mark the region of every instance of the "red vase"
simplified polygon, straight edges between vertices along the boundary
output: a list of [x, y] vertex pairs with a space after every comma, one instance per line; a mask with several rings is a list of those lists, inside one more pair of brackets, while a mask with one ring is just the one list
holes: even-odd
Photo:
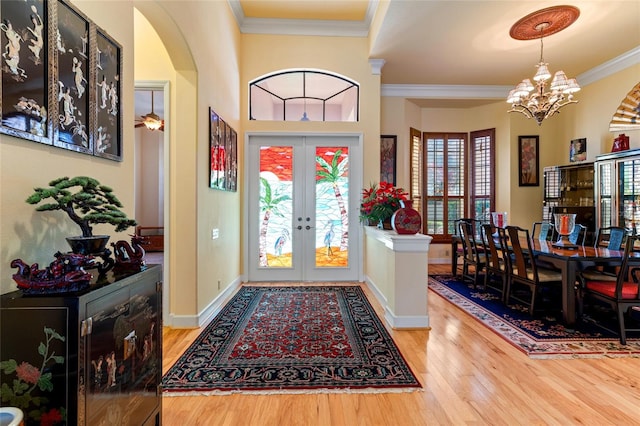
[[412, 200], [408, 200], [404, 201], [401, 201], [401, 208], [394, 212], [391, 221], [393, 229], [399, 234], [415, 234], [419, 232], [421, 228], [421, 216], [416, 210], [412, 208]]

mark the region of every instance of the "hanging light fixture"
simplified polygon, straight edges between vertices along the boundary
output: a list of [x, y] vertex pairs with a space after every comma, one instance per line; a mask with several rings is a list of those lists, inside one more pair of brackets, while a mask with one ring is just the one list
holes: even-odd
[[568, 79], [564, 71], [557, 71], [553, 77], [548, 92], [547, 88], [547, 81], [551, 78], [551, 74], [543, 57], [543, 37], [558, 32], [567, 27], [575, 21], [579, 15], [579, 9], [572, 6], [555, 6], [532, 13], [519, 20], [511, 29], [510, 34], [513, 38], [520, 40], [526, 40], [539, 37], [541, 46], [540, 59], [537, 65], [537, 71], [533, 79], [534, 83], [529, 79], [525, 79], [509, 92], [507, 101], [513, 107], [507, 112], [520, 112], [528, 118], [534, 118], [539, 126], [544, 119], [550, 117], [560, 109], [566, 105], [579, 102], [573, 98], [573, 93], [579, 91], [580, 87], [575, 78]]

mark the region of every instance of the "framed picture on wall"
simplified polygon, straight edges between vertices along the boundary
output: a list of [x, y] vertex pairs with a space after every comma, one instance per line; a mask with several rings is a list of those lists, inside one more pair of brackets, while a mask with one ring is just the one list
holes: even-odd
[[209, 188], [218, 188], [218, 176], [220, 172], [219, 163], [220, 132], [219, 116], [209, 107], [210, 121], [210, 167]]
[[572, 139], [570, 146], [570, 152], [569, 156], [570, 158], [570, 162], [577, 162], [586, 161], [587, 157], [587, 142], [586, 138], [581, 138], [577, 139]]
[[58, 71], [56, 88], [57, 92], [58, 112], [57, 129], [54, 145], [84, 153], [93, 154], [93, 149], [89, 126], [90, 117], [89, 68], [90, 57], [89, 48], [89, 35], [90, 31], [89, 22], [82, 14], [64, 2], [58, 1], [57, 6], [58, 29], [55, 51], [57, 57]]
[[539, 186], [539, 136], [535, 135], [536, 136], [519, 136], [518, 141], [519, 178], [519, 186]]
[[57, 119], [51, 116], [52, 101], [55, 91], [48, 83], [53, 72], [54, 63], [49, 56], [48, 34], [50, 29], [48, 2], [36, 0], [27, 2], [23, 1], [12, 1], [2, 2], [0, 9], [0, 42], [2, 46], [1, 69], [2, 81], [0, 105], [1, 115], [0, 133], [49, 145], [53, 143], [53, 120]]
[[122, 88], [121, 75], [122, 63], [121, 46], [99, 29], [96, 30], [96, 38], [95, 66], [96, 80], [96, 101], [94, 145], [94, 155], [118, 161], [122, 161], [122, 131], [121, 98]]
[[394, 185], [396, 184], [396, 160], [397, 140], [397, 136], [393, 135], [382, 135], [380, 143], [380, 182], [388, 182]]

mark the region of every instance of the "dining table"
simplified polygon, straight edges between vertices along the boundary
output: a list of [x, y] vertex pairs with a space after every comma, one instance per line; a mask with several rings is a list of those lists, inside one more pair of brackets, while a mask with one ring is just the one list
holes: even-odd
[[552, 265], [560, 270], [562, 275], [562, 314], [565, 325], [570, 328], [576, 323], [576, 302], [575, 287], [578, 272], [589, 266], [600, 265], [616, 266], [621, 264], [624, 250], [611, 250], [606, 248], [582, 245], [571, 248], [556, 247], [552, 241], [531, 239], [532, 247], [536, 261]]

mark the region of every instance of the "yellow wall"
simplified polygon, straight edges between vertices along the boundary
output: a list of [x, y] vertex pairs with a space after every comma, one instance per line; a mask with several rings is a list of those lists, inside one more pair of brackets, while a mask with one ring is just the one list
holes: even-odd
[[[137, 4], [159, 34], [160, 40], [151, 38], [151, 43], [163, 43], [172, 59], [173, 69], [160, 72], [151, 58], [140, 57], [140, 62], [149, 61], [136, 69], [136, 78], [140, 80], [171, 79], [171, 122], [175, 127], [171, 129], [170, 160], [170, 208], [169, 215], [171, 223], [171, 312], [179, 319], [192, 318], [203, 313], [224, 289], [238, 280], [241, 273], [241, 227], [240, 202], [242, 194], [242, 175], [238, 176], [238, 192], [224, 192], [209, 188], [209, 106], [239, 133], [238, 148], [239, 170], [242, 170], [243, 152], [239, 117], [240, 35], [227, 2], [189, 2], [163, 3], [159, 12], [157, 5], [150, 11], [144, 1]], [[214, 227], [220, 230], [218, 239], [212, 241], [211, 232]], [[178, 43], [177, 37], [182, 38], [183, 44]]]
[[[122, 96], [121, 111], [124, 119], [123, 136], [123, 162], [117, 162], [40, 144], [0, 134], [0, 292], [5, 293], [17, 289], [11, 275], [17, 271], [9, 266], [12, 259], [19, 258], [30, 264], [37, 262], [43, 267], [54, 261], [53, 254], [57, 251], [69, 251], [65, 237], [81, 234], [79, 228], [62, 212], [36, 212], [33, 206], [24, 202], [34, 187], [46, 186], [53, 179], [64, 176], [88, 175], [113, 188], [115, 194], [124, 205], [124, 211], [132, 218], [134, 210], [134, 195], [132, 188], [134, 173], [133, 138], [133, 105], [131, 98], [133, 91], [133, 18], [130, 4], [123, 2], [113, 2], [106, 8], [102, 2], [86, 1], [73, 1], [76, 6], [122, 46], [123, 63], [122, 74]], [[99, 225], [94, 227], [94, 233], [112, 235], [111, 241], [122, 239], [129, 240], [128, 234], [132, 231], [115, 234], [110, 225]]]

